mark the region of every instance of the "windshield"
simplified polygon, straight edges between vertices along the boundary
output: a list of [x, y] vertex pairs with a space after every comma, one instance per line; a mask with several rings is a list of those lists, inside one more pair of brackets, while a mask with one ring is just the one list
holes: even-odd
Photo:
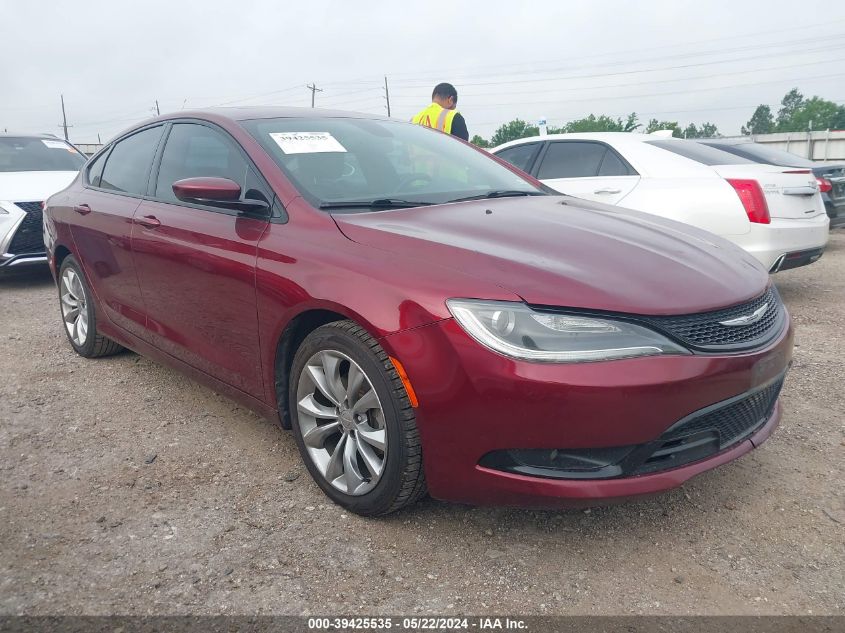
[[75, 148], [61, 140], [57, 139], [30, 137], [0, 137], [0, 172], [45, 171], [78, 171], [86, 160]]
[[761, 144], [753, 143], [731, 144], [712, 144], [708, 143], [709, 146], [761, 163], [773, 165], [799, 167], [815, 167], [817, 165], [807, 159], [782, 150], [767, 147]]
[[[465, 198], [510, 195], [537, 195], [546, 193], [482, 153], [449, 136], [421, 126], [396, 121], [347, 118], [285, 118], [251, 120], [240, 122], [265, 149], [311, 204], [321, 208], [366, 211], [371, 209], [367, 202], [377, 201], [376, 207], [387, 207], [391, 201], [397, 206], [415, 206], [423, 204], [438, 204]], [[343, 206], [344, 202], [359, 202], [363, 204]]]

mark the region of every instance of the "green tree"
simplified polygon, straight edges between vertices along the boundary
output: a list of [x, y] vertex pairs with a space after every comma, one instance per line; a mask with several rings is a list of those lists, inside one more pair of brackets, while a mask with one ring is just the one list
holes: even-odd
[[803, 95], [799, 92], [797, 88], [792, 88], [783, 98], [781, 102], [781, 107], [778, 112], [776, 126], [778, 131], [794, 131], [793, 119], [802, 107], [804, 103]]
[[690, 123], [683, 131], [682, 136], [685, 138], [712, 138], [720, 136], [716, 125], [709, 122], [704, 122], [699, 129], [694, 123]]
[[471, 138], [470, 142], [478, 147], [483, 148], [487, 148], [491, 147], [490, 142], [480, 136], [476, 134]]
[[691, 123], [683, 130], [682, 135], [685, 138], [700, 138], [701, 134], [697, 127], [694, 123]]
[[809, 130], [842, 129], [845, 125], [845, 107], [838, 105], [834, 102], [815, 96], [804, 100], [800, 108], [794, 112], [789, 123], [789, 129], [783, 131], [802, 131]]
[[741, 129], [742, 135], [759, 134], [767, 134], [773, 131], [775, 124], [773, 115], [769, 106], [761, 103], [755, 110], [748, 122]]
[[656, 119], [651, 119], [648, 123], [646, 129], [646, 133], [651, 133], [660, 130], [672, 130], [672, 136], [678, 137], [682, 137], [682, 132], [679, 126], [678, 122], [660, 121]]
[[597, 116], [593, 114], [583, 118], [571, 121], [561, 128], [549, 129], [550, 133], [602, 132], [630, 132], [640, 126], [637, 122], [637, 118], [636, 113], [631, 113], [626, 120], [619, 118], [615, 119], [606, 115], [601, 115]]
[[498, 128], [491, 138], [490, 143], [494, 147], [507, 142], [517, 139], [539, 135], [539, 127], [530, 125], [521, 119], [514, 119], [508, 123], [504, 124]]
[[700, 130], [701, 134], [701, 138], [716, 138], [721, 136], [716, 125], [709, 122], [702, 123]]

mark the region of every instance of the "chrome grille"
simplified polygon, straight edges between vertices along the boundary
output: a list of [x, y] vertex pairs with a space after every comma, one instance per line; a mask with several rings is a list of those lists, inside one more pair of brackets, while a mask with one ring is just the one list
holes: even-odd
[[[782, 302], [774, 286], [770, 286], [766, 292], [752, 301], [725, 309], [689, 315], [673, 316], [649, 316], [640, 318], [654, 328], [663, 331], [693, 348], [707, 351], [712, 350], [743, 349], [759, 346], [769, 341], [783, 329], [784, 312]], [[746, 325], [723, 326], [723, 322], [752, 314], [768, 303], [768, 307], [760, 320]]]

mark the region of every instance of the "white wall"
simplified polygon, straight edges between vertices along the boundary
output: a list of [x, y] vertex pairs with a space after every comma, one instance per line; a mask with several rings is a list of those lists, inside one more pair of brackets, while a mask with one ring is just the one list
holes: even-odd
[[816, 161], [845, 161], [845, 130], [831, 131], [797, 132], [754, 135], [751, 137], [755, 142], [768, 145]]

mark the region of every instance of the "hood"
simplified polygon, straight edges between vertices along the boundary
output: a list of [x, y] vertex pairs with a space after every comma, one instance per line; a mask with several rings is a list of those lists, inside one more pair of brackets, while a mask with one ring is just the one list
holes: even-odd
[[0, 172], [0, 200], [15, 202], [30, 202], [43, 201], [55, 193], [67, 187], [79, 173], [78, 171], [39, 171], [35, 172]]
[[420, 260], [423, 265], [440, 265], [487, 280], [523, 298], [528, 304], [596, 309], [649, 315], [694, 313], [738, 304], [761, 294], [768, 284], [768, 275], [750, 255], [723, 239], [700, 230], [650, 215], [568, 197], [543, 196], [486, 200], [401, 210], [333, 215], [338, 227], [351, 241]]

